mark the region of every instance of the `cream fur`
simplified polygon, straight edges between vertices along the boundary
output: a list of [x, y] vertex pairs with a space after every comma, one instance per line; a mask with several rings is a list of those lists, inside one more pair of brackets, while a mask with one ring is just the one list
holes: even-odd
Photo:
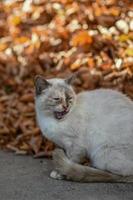
[[[64, 119], [58, 120], [53, 117], [43, 110], [43, 106], [45, 97], [45, 93], [35, 98], [36, 108], [37, 120], [43, 135], [54, 142], [66, 151], [68, 157], [75, 162], [79, 163], [84, 156], [91, 158], [92, 166], [102, 170], [106, 170], [113, 173], [126, 176], [133, 175], [133, 102], [127, 97], [119, 92], [108, 89], [101, 89], [97, 90], [86, 92], [79, 93], [76, 97], [75, 102], [71, 109]], [[54, 79], [53, 83], [57, 84], [57, 82], [63, 83], [62, 80]]]

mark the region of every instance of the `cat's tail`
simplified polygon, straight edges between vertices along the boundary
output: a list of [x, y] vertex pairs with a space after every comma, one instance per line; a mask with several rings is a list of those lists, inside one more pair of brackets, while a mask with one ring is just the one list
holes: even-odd
[[84, 166], [73, 162], [67, 158], [64, 152], [60, 149], [58, 150], [57, 150], [54, 156], [54, 159], [56, 170], [63, 175], [64, 175], [67, 180], [69, 180], [79, 182], [133, 182], [133, 176], [127, 177], [122, 176], [114, 174], [104, 171], [94, 168], [88, 166]]

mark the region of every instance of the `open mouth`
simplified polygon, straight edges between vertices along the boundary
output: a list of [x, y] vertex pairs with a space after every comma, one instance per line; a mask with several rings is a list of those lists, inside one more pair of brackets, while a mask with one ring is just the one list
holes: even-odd
[[69, 111], [70, 110], [66, 110], [59, 112], [55, 111], [54, 114], [56, 119], [58, 119], [58, 120], [63, 118]]

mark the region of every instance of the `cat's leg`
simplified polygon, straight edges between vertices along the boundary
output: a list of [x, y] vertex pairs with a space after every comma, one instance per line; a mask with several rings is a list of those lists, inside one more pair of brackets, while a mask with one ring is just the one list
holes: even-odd
[[[76, 146], [75, 144], [74, 146], [72, 146], [68, 148], [67, 149], [66, 153], [68, 158], [72, 161], [76, 163], [83, 163], [85, 160], [85, 150], [81, 149], [81, 148]], [[50, 177], [54, 179], [62, 180], [65, 179], [65, 176], [60, 173], [58, 172], [60, 171], [54, 170], [50, 173]], [[56, 160], [56, 152], [61, 151], [57, 149], [53, 152], [53, 159]]]
[[[50, 177], [54, 179], [61, 180], [65, 179], [65, 176], [63, 175], [55, 168], [55, 169], [51, 171], [50, 176]], [[55, 160], [56, 154], [56, 153], [58, 150], [58, 148], [54, 150], [53, 155], [53, 160]], [[62, 149], [62, 151], [63, 151], [63, 150]]]
[[82, 148], [75, 144], [76, 145], [70, 146], [72, 147], [67, 148], [66, 155], [70, 160], [76, 163], [83, 163], [86, 159], [86, 150]]
[[85, 182], [116, 182], [120, 180], [121, 176], [120, 176], [104, 171], [94, 168], [87, 166], [85, 166], [75, 163], [69, 159], [67, 157], [62, 149], [56, 149], [56, 150], [54, 153], [53, 158], [55, 166], [55, 168], [57, 171], [59, 173], [64, 175], [65, 179], [74, 181]]

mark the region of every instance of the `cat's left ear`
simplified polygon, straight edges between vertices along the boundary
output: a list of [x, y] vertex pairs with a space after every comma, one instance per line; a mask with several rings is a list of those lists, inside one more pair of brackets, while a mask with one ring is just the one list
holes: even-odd
[[70, 85], [73, 84], [74, 80], [76, 79], [77, 73], [75, 73], [71, 75], [66, 79], [65, 78], [65, 82]]
[[43, 77], [39, 75], [35, 76], [35, 82], [34, 80], [35, 84], [36, 95], [40, 95], [42, 92], [43, 91], [49, 87], [50, 85], [51, 87], [51, 83], [50, 83]]

